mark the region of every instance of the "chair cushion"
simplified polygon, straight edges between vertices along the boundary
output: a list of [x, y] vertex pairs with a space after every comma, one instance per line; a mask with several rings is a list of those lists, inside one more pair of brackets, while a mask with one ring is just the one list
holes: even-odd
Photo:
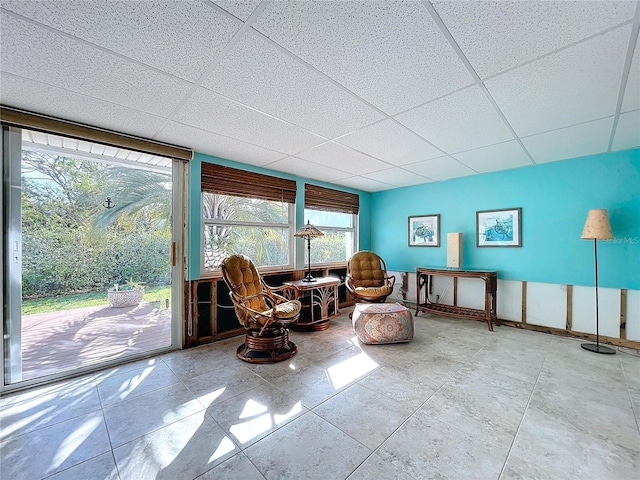
[[385, 275], [380, 258], [377, 254], [367, 251], [362, 251], [354, 254], [349, 263], [350, 272], [353, 284], [356, 288], [361, 287], [379, 287], [385, 285]]
[[[261, 283], [260, 277], [254, 264], [248, 257], [241, 255], [233, 255], [225, 259], [224, 264], [227, 279], [230, 283], [230, 289], [240, 296], [250, 296], [262, 291], [263, 287]], [[256, 297], [245, 304], [255, 310], [262, 311], [268, 308], [268, 306], [262, 297]]]
[[[280, 320], [287, 320], [293, 318], [298, 315], [301, 309], [301, 305], [300, 301], [296, 300], [292, 300], [290, 301], [281, 303], [275, 306], [275, 317]], [[270, 316], [272, 312], [272, 308], [262, 313], [267, 316]]]
[[356, 291], [358, 295], [363, 296], [373, 296], [377, 297], [386, 295], [390, 295], [393, 291], [391, 287], [385, 286], [379, 287], [356, 287]]

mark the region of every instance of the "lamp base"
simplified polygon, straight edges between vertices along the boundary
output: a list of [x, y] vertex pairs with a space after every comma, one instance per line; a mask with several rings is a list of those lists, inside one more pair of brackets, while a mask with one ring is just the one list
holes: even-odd
[[614, 354], [617, 352], [613, 349], [600, 345], [588, 343], [584, 343], [580, 345], [584, 349], [593, 352], [603, 354]]
[[314, 277], [309, 274], [308, 274], [301, 280], [304, 282], [315, 282], [317, 281]]

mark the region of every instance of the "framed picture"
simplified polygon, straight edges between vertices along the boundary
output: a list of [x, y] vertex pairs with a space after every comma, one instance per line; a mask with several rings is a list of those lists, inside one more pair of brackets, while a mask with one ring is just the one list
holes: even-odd
[[513, 208], [511, 209], [489, 210], [476, 212], [476, 225], [477, 247], [521, 247], [521, 208]]
[[440, 247], [440, 231], [439, 226], [440, 218], [440, 214], [432, 214], [434, 215], [410, 216], [408, 218], [408, 245], [411, 246], [436, 247]]

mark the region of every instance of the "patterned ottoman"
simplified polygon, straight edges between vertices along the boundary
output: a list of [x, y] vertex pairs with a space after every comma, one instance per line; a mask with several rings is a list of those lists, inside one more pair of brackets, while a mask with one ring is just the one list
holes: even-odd
[[362, 343], [367, 344], [384, 344], [391, 343], [408, 342], [412, 340], [414, 331], [413, 320], [410, 310], [398, 303], [376, 303], [372, 304], [358, 303], [355, 307], [352, 318], [353, 326], [356, 334]]

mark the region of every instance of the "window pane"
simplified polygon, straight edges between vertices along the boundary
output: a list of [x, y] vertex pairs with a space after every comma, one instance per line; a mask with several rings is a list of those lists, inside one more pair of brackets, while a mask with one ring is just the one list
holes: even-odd
[[214, 219], [240, 221], [254, 223], [279, 223], [288, 224], [288, 203], [257, 199], [214, 194], [206, 192], [202, 192], [203, 208], [203, 219]]
[[[315, 237], [311, 239], [311, 263], [321, 263], [345, 261], [346, 259], [350, 258], [353, 253], [353, 249], [354, 241], [352, 231], [339, 231], [323, 230], [324, 236], [320, 237]], [[308, 253], [305, 253], [305, 261], [309, 261], [307, 257]], [[305, 240], [305, 249], [307, 247]]]
[[289, 265], [289, 240], [290, 234], [289, 227], [271, 227], [267, 228], [250, 226], [227, 226], [206, 224], [205, 229], [204, 255], [205, 259], [205, 270], [210, 271], [219, 269], [221, 262], [228, 256], [232, 254], [244, 254], [251, 258], [257, 267], [266, 266]]
[[308, 220], [312, 225], [319, 226], [326, 226], [346, 228], [352, 227], [352, 223], [353, 215], [349, 213], [330, 212], [311, 209], [305, 209], [305, 224]]

